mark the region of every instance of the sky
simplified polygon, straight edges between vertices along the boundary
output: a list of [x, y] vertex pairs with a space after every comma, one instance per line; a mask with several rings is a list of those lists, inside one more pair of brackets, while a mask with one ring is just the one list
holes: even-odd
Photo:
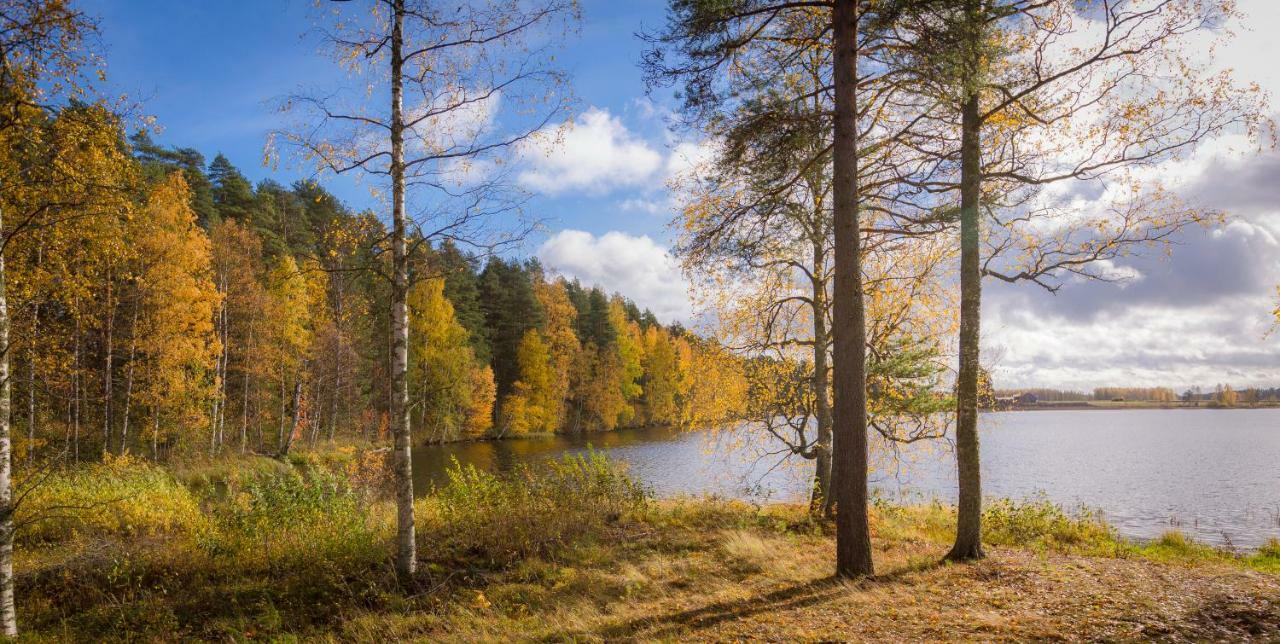
[[[1273, 150], [1242, 156], [1212, 142], [1192, 158], [1166, 170], [1178, 173], [1182, 192], [1207, 204], [1230, 210], [1228, 225], [1183, 234], [1169, 256], [1126, 258], [1122, 268], [1133, 277], [1124, 283], [1071, 283], [1054, 295], [1026, 286], [987, 282], [984, 296], [983, 349], [998, 387], [1038, 386], [1084, 388], [1105, 385], [1190, 387], [1229, 383], [1235, 386], [1280, 386], [1280, 333], [1269, 334], [1280, 278], [1280, 153]], [[646, 93], [638, 63], [646, 45], [634, 34], [664, 25], [663, 0], [583, 0], [580, 31], [570, 38], [558, 60], [571, 76], [575, 115], [554, 147], [525, 146], [517, 161], [516, 180], [531, 196], [525, 211], [544, 224], [516, 252], [538, 257], [549, 270], [618, 291], [667, 320], [695, 321], [686, 280], [670, 255], [672, 203], [666, 180], [698, 157], [698, 142], [668, 128], [665, 117], [675, 104], [669, 92]], [[345, 80], [321, 51], [313, 30], [315, 13], [309, 0], [222, 0], [218, 2], [174, 2], [170, 0], [83, 0], [81, 5], [100, 22], [110, 93], [126, 95], [161, 128], [155, 139], [162, 144], [195, 148], [210, 158], [221, 151], [253, 181], [271, 177], [283, 183], [312, 174], [286, 157], [272, 166], [263, 163], [268, 132], [286, 124], [276, 107], [287, 94], [332, 86]], [[1280, 1], [1241, 0], [1247, 21], [1234, 27], [1235, 37], [1211, 54], [1216, 64], [1280, 97], [1280, 38]], [[321, 183], [354, 208], [386, 209], [368, 187], [345, 177], [324, 176]]]

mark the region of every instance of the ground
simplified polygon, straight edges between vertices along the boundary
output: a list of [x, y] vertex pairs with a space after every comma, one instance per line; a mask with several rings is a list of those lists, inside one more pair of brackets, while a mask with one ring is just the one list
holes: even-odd
[[554, 641], [635, 640], [899, 641], [1056, 639], [1078, 641], [1155, 638], [1176, 641], [1280, 639], [1280, 577], [1225, 563], [1158, 563], [1145, 559], [1074, 555], [1003, 547], [990, 547], [988, 559], [970, 564], [938, 564], [947, 547], [940, 543], [875, 540], [878, 574], [866, 580], [842, 581], [830, 577], [835, 545], [830, 537], [783, 534], [766, 528], [725, 530], [707, 538], [697, 533], [630, 535], [631, 544], [619, 559], [595, 561], [589, 550], [583, 563], [533, 583], [519, 575], [502, 576], [476, 589], [469, 605], [429, 617], [370, 615], [345, 625], [340, 638], [416, 637], [432, 640]]
[[[393, 508], [380, 490], [379, 453], [346, 451], [337, 456], [301, 456], [290, 465], [265, 459], [223, 461], [176, 469], [125, 459], [66, 471], [45, 485], [23, 511], [31, 526], [21, 534], [16, 558], [19, 618], [24, 639], [35, 641], [678, 641], [1168, 640], [1280, 640], [1280, 541], [1252, 553], [1229, 553], [1193, 543], [1175, 532], [1144, 545], [1125, 541], [1094, 516], [1069, 514], [1046, 502], [991, 501], [983, 514], [987, 559], [966, 564], [940, 564], [952, 537], [954, 510], [938, 504], [904, 507], [877, 502], [870, 511], [877, 575], [857, 581], [834, 580], [832, 524], [797, 506], [749, 504], [712, 499], [654, 500], [601, 457], [570, 459], [501, 477], [463, 468], [417, 504], [421, 572], [405, 584], [391, 570]], [[40, 505], [83, 510], [35, 521]]]

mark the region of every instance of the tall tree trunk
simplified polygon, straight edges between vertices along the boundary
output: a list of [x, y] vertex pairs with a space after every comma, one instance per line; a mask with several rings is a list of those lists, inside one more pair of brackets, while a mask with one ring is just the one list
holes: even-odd
[[407, 294], [409, 277], [406, 250], [406, 186], [403, 145], [404, 129], [402, 98], [403, 36], [404, 0], [392, 0], [391, 69], [391, 170], [393, 205], [393, 268], [392, 291], [393, 353], [391, 380], [392, 391], [391, 426], [394, 436], [397, 519], [397, 544], [396, 569], [402, 580], [408, 581], [416, 572], [416, 553], [414, 503], [411, 455], [411, 428], [409, 416], [407, 378], [408, 352], [408, 321]]
[[833, 382], [834, 386], [833, 463], [836, 507], [837, 577], [855, 577], [873, 574], [873, 567], [868, 518], [867, 468], [867, 425], [865, 379], [865, 317], [861, 281], [860, 232], [859, 224], [856, 97], [857, 59], [857, 0], [836, 0], [833, 11], [835, 52], [834, 65], [835, 103], [833, 155], [834, 241]]
[[820, 275], [826, 261], [825, 240], [818, 236], [813, 240], [813, 252], [812, 305], [814, 321], [813, 353], [814, 365], [813, 383], [816, 412], [817, 430], [815, 449], [815, 474], [810, 507], [811, 512], [831, 516], [833, 508], [832, 487], [832, 413], [829, 395], [829, 376], [828, 355], [829, 331], [827, 327], [827, 282]]
[[10, 420], [11, 416], [10, 347], [10, 321], [7, 303], [6, 280], [4, 258], [0, 253], [0, 629], [6, 637], [17, 637], [17, 629], [13, 559], [15, 529], [13, 501]]
[[287, 396], [286, 375], [282, 369], [280, 377], [279, 397], [280, 399], [279, 422], [277, 446], [277, 450], [284, 444], [285, 436], [285, 428], [287, 413], [286, 409], [287, 401], [286, 394]]
[[338, 348], [335, 354], [335, 358], [334, 362], [335, 368], [330, 410], [329, 427], [328, 437], [331, 442], [335, 439], [336, 427], [338, 421], [339, 407], [339, 401], [341, 389], [342, 356], [341, 347], [341, 341], [338, 339]]
[[136, 349], [136, 327], [138, 315], [138, 305], [136, 297], [133, 304], [133, 311], [130, 332], [129, 364], [127, 373], [126, 386], [119, 451], [122, 455], [128, 451], [128, 433], [135, 371]]
[[159, 461], [158, 448], [159, 422], [159, 414], [158, 405], [153, 403], [152, 408], [152, 438], [151, 442], [152, 450], [152, 457], [153, 461]]
[[277, 457], [282, 459], [287, 456], [291, 447], [301, 419], [302, 385], [302, 380], [300, 378], [295, 381], [292, 398], [292, 422], [289, 430], [283, 440]]
[[74, 352], [72, 382], [72, 452], [74, 462], [79, 463], [79, 450], [81, 407], [81, 335], [82, 325], [79, 313], [79, 302], [78, 297], [75, 302], [76, 314], [74, 336]]
[[961, 244], [959, 359], [957, 381], [956, 451], [959, 490], [957, 534], [955, 544], [945, 558], [952, 560], [969, 560], [984, 557], [981, 541], [981, 516], [982, 508], [979, 447], [977, 428], [977, 394], [980, 365], [980, 346], [981, 273], [979, 253], [981, 217], [980, 208], [981, 173], [980, 158], [980, 121], [978, 96], [971, 91], [962, 107], [961, 170]]
[[109, 453], [112, 435], [112, 386], [113, 382], [114, 332], [115, 306], [112, 300], [113, 284], [111, 272], [109, 269], [106, 276], [106, 321], [104, 329], [105, 341], [105, 352], [103, 368], [103, 436], [102, 453], [104, 457]]
[[225, 411], [227, 404], [227, 377], [229, 357], [229, 335], [228, 330], [229, 322], [227, 302], [227, 286], [225, 274], [220, 277], [220, 293], [222, 297], [219, 307], [217, 331], [220, 339], [220, 350], [216, 368], [218, 392], [216, 398], [216, 405], [213, 419], [214, 441], [214, 453], [221, 452], [224, 442]]
[[26, 455], [31, 457], [35, 444], [37, 417], [37, 409], [36, 388], [37, 378], [35, 338], [39, 337], [39, 323], [40, 307], [38, 301], [33, 307], [32, 339], [27, 343], [28, 365], [28, 428]]
[[[39, 337], [40, 305], [38, 300], [33, 306], [33, 318], [31, 334], [31, 339], [27, 344], [27, 349], [29, 361], [28, 416], [28, 445], [26, 453], [29, 457], [34, 449], [36, 433], [37, 411], [36, 385], [37, 381], [36, 354], [36, 344], [35, 339]], [[36, 267], [42, 266], [43, 260], [43, 245], [38, 245], [36, 252]]]
[[242, 360], [243, 377], [242, 404], [242, 414], [240, 450], [242, 454], [246, 452], [247, 448], [247, 434], [251, 381], [251, 373], [247, 364], [248, 348], [253, 346], [253, 335], [250, 331], [246, 347], [242, 352], [245, 356]]

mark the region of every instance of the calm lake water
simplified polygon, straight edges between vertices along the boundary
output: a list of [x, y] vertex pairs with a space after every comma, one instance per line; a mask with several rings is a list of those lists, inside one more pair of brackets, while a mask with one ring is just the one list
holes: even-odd
[[[1085, 506], [1099, 510], [1124, 535], [1145, 540], [1175, 528], [1205, 542], [1248, 549], [1280, 535], [1280, 409], [1254, 410], [1076, 410], [991, 413], [980, 416], [984, 495], [1020, 499], [1043, 497], [1068, 507]], [[415, 471], [419, 490], [439, 481], [451, 459], [496, 471], [593, 448], [628, 464], [629, 471], [661, 496], [713, 494], [762, 502], [805, 499], [812, 465], [803, 461], [782, 461], [749, 425], [731, 430], [679, 432], [668, 429], [629, 430], [581, 436], [424, 446], [415, 450]], [[956, 492], [954, 455], [949, 444], [941, 442], [904, 450], [898, 464], [878, 467], [871, 487], [882, 496], [908, 501], [935, 499], [954, 503]]]

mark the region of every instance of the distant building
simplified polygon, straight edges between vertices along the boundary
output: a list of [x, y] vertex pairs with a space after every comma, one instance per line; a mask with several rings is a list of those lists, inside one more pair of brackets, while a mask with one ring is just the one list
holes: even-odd
[[1015, 398], [1018, 405], [1033, 405], [1038, 402], [1038, 398], [1036, 394], [1029, 392], [1020, 394]]

